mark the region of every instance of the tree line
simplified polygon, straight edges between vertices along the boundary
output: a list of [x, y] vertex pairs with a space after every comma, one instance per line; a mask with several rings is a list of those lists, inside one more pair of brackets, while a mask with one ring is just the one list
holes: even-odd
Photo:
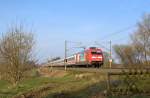
[[136, 30], [130, 35], [130, 41], [131, 43], [124, 45], [114, 45], [113, 47], [116, 54], [121, 63], [126, 67], [148, 67], [150, 64], [150, 14], [145, 14], [142, 18], [137, 24]]

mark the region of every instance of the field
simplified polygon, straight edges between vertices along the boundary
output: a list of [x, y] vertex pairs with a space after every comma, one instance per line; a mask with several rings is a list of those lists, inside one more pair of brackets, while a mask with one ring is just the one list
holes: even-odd
[[[32, 75], [23, 80], [15, 87], [11, 86], [8, 82], [1, 80], [0, 83], [0, 98], [13, 98], [11, 97], [18, 98], [126, 98], [127, 96], [122, 97], [110, 96], [104, 96], [107, 87], [106, 82], [107, 79], [106, 74], [102, 74], [94, 72], [91, 72], [73, 71], [53, 70], [52, 73], [50, 70], [46, 69], [43, 69], [40, 74], [39, 73], [38, 75], [36, 70], [32, 71]], [[140, 95], [142, 96], [137, 95], [139, 96], [132, 96], [132, 98], [150, 98], [148, 97]]]
[[[102, 75], [98, 75], [95, 73], [86, 73], [70, 71], [68, 72], [63, 71], [59, 72], [53, 72], [53, 74], [40, 76], [33, 76], [20, 82], [18, 86], [14, 87], [11, 86], [8, 82], [0, 80], [0, 94], [1, 98], [10, 98], [14, 96], [18, 97], [16, 96], [22, 94], [23, 94], [27, 92], [31, 93], [31, 92], [35, 94], [36, 96], [36, 92], [41, 93], [38, 97], [45, 96], [45, 98], [53, 97], [56, 96], [63, 95], [64, 93], [68, 95], [66, 96], [73, 96], [80, 92], [80, 94], [78, 94], [78, 96], [82, 96], [86, 93], [90, 94], [86, 96], [93, 95], [94, 93], [96, 94], [101, 88], [99, 84], [100, 80], [103, 80], [101, 76]], [[49, 87], [48, 89], [43, 92], [42, 92], [39, 90], [45, 87]], [[90, 91], [93, 91], [90, 93], [87, 89], [88, 87]], [[92, 78], [90, 77], [95, 76]], [[92, 90], [93, 88], [95, 90]], [[84, 93], [81, 93], [82, 91]], [[38, 96], [34, 97], [37, 98], [37, 97]], [[97, 78], [99, 79], [96, 79]]]

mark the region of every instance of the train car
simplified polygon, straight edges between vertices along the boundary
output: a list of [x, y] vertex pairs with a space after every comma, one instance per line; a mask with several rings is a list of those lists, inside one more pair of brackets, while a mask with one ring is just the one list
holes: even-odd
[[[98, 67], [102, 66], [104, 61], [103, 54], [102, 50], [99, 48], [95, 47], [91, 47], [87, 49], [86, 49], [83, 51], [75, 54], [66, 58], [67, 63], [66, 61], [67, 66], [80, 66], [78, 65], [83, 66], [91, 66]], [[54, 62], [52, 63], [55, 64], [53, 65], [64, 66], [64, 61], [66, 60], [62, 59]]]
[[58, 60], [57, 60], [50, 62], [50, 65], [53, 66], [60, 66], [60, 67], [64, 66], [64, 59], [60, 59]]

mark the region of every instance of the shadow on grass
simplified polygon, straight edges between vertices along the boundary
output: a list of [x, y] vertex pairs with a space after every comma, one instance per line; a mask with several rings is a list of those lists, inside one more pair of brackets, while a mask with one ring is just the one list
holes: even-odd
[[86, 87], [86, 88], [76, 91], [63, 91], [55, 93], [48, 94], [46, 97], [42, 97], [45, 98], [92, 98], [90, 97], [95, 98], [99, 98], [95, 96], [97, 95], [97, 94], [105, 90], [106, 88], [106, 83], [104, 82], [99, 82], [101, 83], [97, 83]]

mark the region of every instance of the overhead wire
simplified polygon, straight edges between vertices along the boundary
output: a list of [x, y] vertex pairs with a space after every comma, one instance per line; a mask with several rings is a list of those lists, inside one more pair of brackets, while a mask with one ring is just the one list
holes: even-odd
[[[110, 40], [108, 41], [108, 38], [110, 38], [116, 35], [134, 28], [134, 27], [136, 27], [136, 24], [132, 25], [126, 28], [124, 28], [120, 30], [115, 32], [113, 32], [109, 34], [102, 37], [101, 42], [100, 43], [94, 43], [102, 47], [101, 48], [105, 49], [105, 51], [109, 51], [109, 50], [107, 46], [105, 46], [106, 44], [110, 43]], [[118, 39], [117, 40], [115, 40], [115, 42], [118, 41], [118, 42], [124, 39], [124, 38], [126, 39], [126, 37], [123, 37], [123, 38], [119, 38], [119, 40]], [[114, 41], [114, 40], [111, 40], [111, 41]], [[105, 42], [105, 45], [104, 45]], [[107, 39], [107, 40], [106, 40]]]
[[110, 33], [109, 34], [102, 37], [101, 41], [103, 41], [111, 37], [121, 33], [129, 30], [136, 26], [136, 24], [135, 24], [133, 25], [132, 25], [128, 27], [122, 29], [118, 31]]

